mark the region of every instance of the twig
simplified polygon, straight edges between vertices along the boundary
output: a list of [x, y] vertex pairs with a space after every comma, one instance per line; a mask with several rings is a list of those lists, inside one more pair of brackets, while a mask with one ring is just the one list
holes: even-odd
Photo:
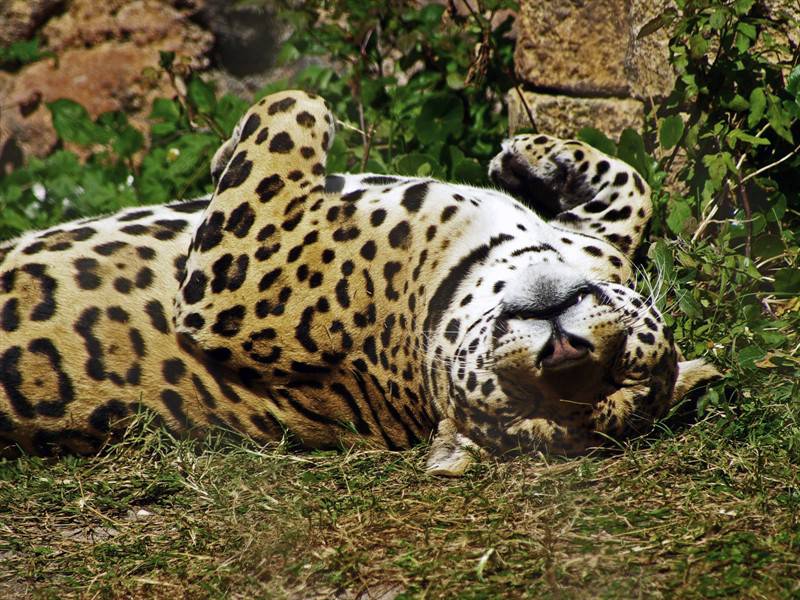
[[520, 88], [520, 84], [516, 80], [516, 76], [514, 76], [515, 83], [514, 88], [524, 109], [525, 110], [531, 125], [531, 127], [534, 133], [538, 133], [538, 128], [537, 126], [531, 110]]
[[785, 156], [780, 159], [761, 168], [749, 174], [741, 180], [740, 184], [744, 183], [753, 178], [756, 177], [786, 161], [794, 155], [800, 150], [800, 144]]
[[381, 42], [381, 38], [382, 28], [380, 18], [376, 25], [375, 29], [376, 33], [375, 46], [377, 57], [378, 75], [382, 80], [384, 76], [383, 65], [383, 52]]
[[364, 115], [363, 103], [361, 100], [360, 90], [359, 92], [357, 104], [362, 137], [364, 150], [363, 152], [360, 171], [364, 171], [369, 158], [371, 142], [374, 131], [374, 124], [367, 128]]
[[374, 132], [375, 128], [374, 122], [370, 127], [368, 132], [364, 136], [365, 141], [361, 164], [360, 172], [364, 172], [369, 158], [370, 150]]
[[[748, 195], [744, 185], [749, 180], [760, 175], [784, 162], [796, 154], [800, 149], [799, 145], [783, 157], [743, 177], [737, 174], [737, 192], [746, 216], [745, 221], [748, 225], [748, 232], [746, 240], [746, 256], [750, 258], [752, 235], [752, 223], [751, 208]], [[692, 237], [692, 242], [695, 242], [703, 233], [707, 226], [713, 222], [713, 218], [719, 209], [719, 202], [729, 191], [726, 184], [714, 205], [707, 215], [700, 224]], [[736, 166], [737, 170], [741, 169], [747, 154], [743, 154], [737, 162]], [[765, 125], [758, 133], [755, 137], [760, 137], [769, 126]]]
[[[470, 0], [464, 0], [464, 4], [467, 8], [471, 14], [478, 22], [481, 27], [483, 27], [483, 25], [480, 18], [478, 14], [472, 7], [469, 1]], [[479, 8], [480, 10], [480, 5]]]
[[361, 131], [363, 141], [366, 146], [367, 140], [367, 136], [365, 120], [363, 103], [360, 96], [360, 90], [359, 92], [357, 105], [359, 120], [359, 124]]
[[753, 228], [752, 218], [752, 213], [748, 195], [744, 184], [739, 174], [737, 174], [738, 182], [737, 191], [743, 208], [745, 212], [745, 216], [747, 225], [747, 233], [745, 243], [745, 256], [750, 260], [751, 254], [751, 248]]
[[728, 191], [728, 184], [726, 182], [720, 194], [713, 204], [713, 205], [707, 216], [705, 217], [696, 230], [691, 239], [692, 243], [696, 242], [703, 233], [704, 231], [712, 221], [719, 208], [721, 200]]
[[351, 124], [350, 124], [339, 119], [336, 120], [338, 126], [357, 132], [363, 136], [365, 132]]

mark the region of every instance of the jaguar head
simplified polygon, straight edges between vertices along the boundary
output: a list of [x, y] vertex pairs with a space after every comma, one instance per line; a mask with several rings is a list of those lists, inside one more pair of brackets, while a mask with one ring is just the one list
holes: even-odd
[[702, 360], [682, 361], [670, 330], [651, 300], [624, 285], [589, 280], [572, 268], [550, 265], [543, 275], [541, 265], [529, 265], [507, 284], [501, 301], [493, 306], [456, 342], [455, 361], [449, 366], [452, 385], [445, 413], [450, 422], [442, 425], [429, 462], [429, 470], [441, 474], [456, 474], [466, 467], [465, 454], [472, 444], [494, 454], [543, 451], [553, 454], [578, 455], [611, 439], [644, 433], [694, 386], [720, 376], [714, 367]]

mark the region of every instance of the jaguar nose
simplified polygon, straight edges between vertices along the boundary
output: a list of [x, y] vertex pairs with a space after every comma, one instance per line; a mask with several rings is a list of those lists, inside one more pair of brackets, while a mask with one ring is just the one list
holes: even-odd
[[555, 332], [550, 338], [540, 353], [538, 360], [541, 367], [548, 370], [556, 370], [570, 367], [583, 361], [589, 354], [593, 347], [591, 343], [577, 336]]

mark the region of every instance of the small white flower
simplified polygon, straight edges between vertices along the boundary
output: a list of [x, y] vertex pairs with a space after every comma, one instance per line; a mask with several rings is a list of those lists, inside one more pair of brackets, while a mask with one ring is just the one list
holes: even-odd
[[36, 199], [41, 202], [46, 198], [47, 192], [45, 186], [38, 182], [33, 184], [32, 188], [32, 192]]

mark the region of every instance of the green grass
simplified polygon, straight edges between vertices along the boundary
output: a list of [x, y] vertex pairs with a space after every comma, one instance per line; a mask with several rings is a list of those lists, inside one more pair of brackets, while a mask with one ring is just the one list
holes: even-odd
[[710, 410], [702, 422], [672, 431], [667, 428], [616, 453], [567, 461], [534, 456], [475, 465], [462, 480], [436, 479], [423, 474], [425, 447], [401, 453], [355, 449], [338, 453], [290, 453], [282, 447], [258, 448], [245, 441], [213, 440], [202, 443], [172, 440], [159, 431], [132, 434], [99, 458], [46, 461], [30, 457], [0, 463], [0, 597], [137, 597], [392, 598], [461, 598], [712, 597], [787, 598], [800, 596], [800, 483], [796, 454], [783, 432], [792, 407], [783, 403], [751, 412]]

